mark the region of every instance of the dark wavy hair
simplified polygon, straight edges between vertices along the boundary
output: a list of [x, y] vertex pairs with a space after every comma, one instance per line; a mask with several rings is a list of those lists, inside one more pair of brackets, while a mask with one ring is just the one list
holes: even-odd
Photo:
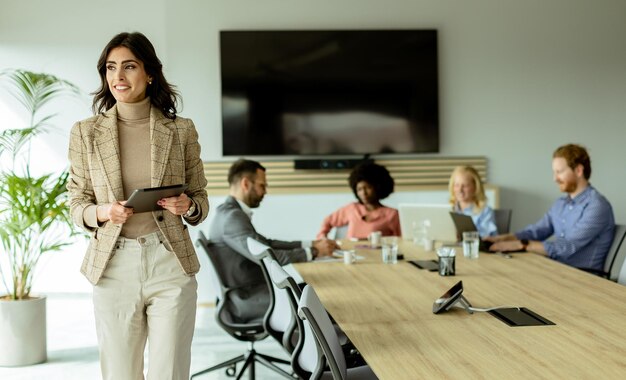
[[367, 161], [356, 166], [351, 173], [349, 177], [349, 183], [351, 188], [357, 199], [361, 202], [358, 196], [356, 188], [359, 182], [364, 181], [371, 185], [374, 188], [378, 201], [387, 197], [394, 191], [394, 181], [389, 172], [386, 168], [371, 161]]
[[92, 94], [94, 97], [92, 107], [95, 114], [102, 113], [115, 105], [116, 101], [109, 88], [106, 78], [106, 60], [112, 50], [118, 47], [126, 47], [134, 54], [136, 58], [143, 62], [145, 71], [152, 79], [152, 84], [148, 85], [146, 91], [146, 95], [150, 97], [151, 104], [162, 112], [165, 117], [174, 120], [176, 117], [178, 100], [182, 100], [175, 87], [167, 82], [162, 71], [162, 65], [151, 42], [142, 33], [136, 32], [130, 33], [124, 32], [116, 35], [111, 40], [104, 48], [97, 63], [97, 68], [101, 82], [100, 88]]

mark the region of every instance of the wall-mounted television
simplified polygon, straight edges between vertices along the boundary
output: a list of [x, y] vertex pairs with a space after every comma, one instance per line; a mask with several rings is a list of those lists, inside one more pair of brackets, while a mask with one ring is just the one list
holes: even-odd
[[246, 31], [232, 30], [220, 32], [220, 49], [222, 100], [222, 144], [224, 156], [260, 155], [325, 156], [346, 155], [431, 153], [439, 151], [438, 59], [437, 30], [410, 29], [396, 30], [316, 30]]

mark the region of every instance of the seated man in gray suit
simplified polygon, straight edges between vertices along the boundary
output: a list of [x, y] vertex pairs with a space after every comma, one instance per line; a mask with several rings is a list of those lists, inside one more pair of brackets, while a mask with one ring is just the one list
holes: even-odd
[[239, 288], [232, 292], [227, 306], [234, 315], [240, 318], [240, 323], [264, 316], [269, 304], [269, 291], [259, 265], [247, 249], [247, 238], [251, 237], [273, 248], [278, 261], [283, 265], [288, 263], [310, 261], [317, 257], [328, 256], [338, 247], [334, 240], [298, 241], [290, 242], [268, 239], [257, 233], [251, 222], [252, 209], [259, 206], [266, 192], [267, 185], [264, 166], [255, 161], [240, 159], [231, 166], [228, 175], [230, 196], [218, 207], [210, 229], [209, 236], [219, 260], [219, 271], [224, 274], [228, 286]]

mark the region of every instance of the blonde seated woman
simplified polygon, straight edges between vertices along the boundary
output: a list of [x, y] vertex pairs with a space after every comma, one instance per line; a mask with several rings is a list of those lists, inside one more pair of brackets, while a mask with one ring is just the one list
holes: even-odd
[[450, 201], [454, 212], [471, 216], [474, 223], [478, 230], [480, 237], [492, 236], [497, 235], [497, 230], [494, 212], [486, 203], [487, 200], [482, 182], [478, 173], [472, 166], [459, 166], [453, 170], [449, 183]]
[[385, 167], [371, 162], [365, 162], [354, 168], [349, 177], [349, 184], [358, 201], [349, 204], [332, 213], [324, 219], [320, 230], [317, 235], [317, 239], [326, 238], [329, 231], [334, 227], [348, 226], [346, 238], [367, 238], [372, 231], [381, 231], [383, 236], [401, 236], [399, 217], [396, 209], [382, 205], [380, 201], [390, 195], [394, 188], [394, 180]]

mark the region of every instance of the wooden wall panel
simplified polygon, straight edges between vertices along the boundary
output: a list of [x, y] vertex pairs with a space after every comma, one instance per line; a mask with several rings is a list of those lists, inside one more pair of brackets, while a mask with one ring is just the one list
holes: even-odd
[[[408, 158], [376, 159], [375, 162], [386, 167], [390, 172], [395, 181], [397, 191], [408, 191], [424, 189], [440, 189], [447, 186], [451, 171], [458, 165], [469, 165], [476, 168], [485, 182], [487, 178], [487, 161], [485, 157], [476, 156], [474, 157]], [[267, 168], [267, 180], [272, 193], [314, 193], [333, 192], [339, 190], [345, 190], [347, 186], [347, 180], [350, 170], [296, 170], [292, 159], [282, 161], [260, 161], [263, 166]], [[204, 169], [208, 182], [207, 189], [211, 195], [222, 195], [228, 193], [227, 174], [232, 162], [219, 161], [221, 162], [204, 162]]]

